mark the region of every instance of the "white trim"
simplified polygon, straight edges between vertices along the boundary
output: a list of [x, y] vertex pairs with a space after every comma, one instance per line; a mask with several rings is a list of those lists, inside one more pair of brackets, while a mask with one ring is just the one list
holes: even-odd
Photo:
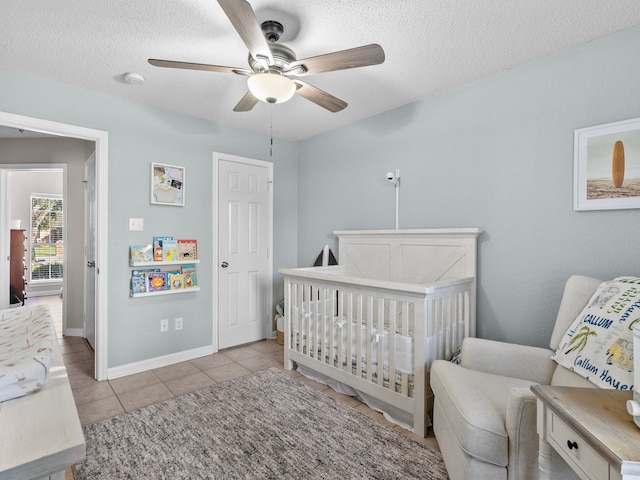
[[[53, 290], [40, 290], [33, 292], [29, 292], [28, 297], [28, 298], [32, 298], [48, 296], [58, 296], [60, 293], [60, 289], [63, 285], [63, 284], [61, 281], [57, 289]], [[82, 334], [78, 335], [82, 337]]]
[[103, 380], [107, 379], [108, 353], [108, 220], [108, 132], [41, 119], [4, 112], [0, 112], [0, 124], [14, 128], [21, 128], [56, 135], [94, 141], [96, 150], [96, 158], [97, 236], [96, 266], [98, 273], [97, 277], [96, 310], [96, 341], [95, 374], [97, 380]]
[[83, 329], [77, 329], [73, 328], [71, 329], [66, 329], [64, 333], [64, 335], [69, 336], [76, 336], [81, 337], [85, 334], [84, 333]]
[[[218, 296], [219, 292], [218, 279], [218, 266], [219, 262], [218, 253], [218, 201], [217, 188], [219, 179], [218, 172], [220, 160], [242, 163], [265, 168], [267, 169], [269, 214], [268, 227], [268, 263], [267, 267], [269, 272], [267, 283], [267, 305], [265, 305], [269, 318], [274, 307], [273, 298], [273, 193], [274, 189], [273, 180], [273, 162], [258, 160], [245, 157], [217, 152], [213, 152], [213, 183], [212, 196], [213, 216], [211, 237], [213, 241], [212, 288], [212, 318], [213, 322], [212, 343], [215, 353], [219, 347], [218, 324]], [[273, 336], [271, 323], [265, 328], [266, 336]]]
[[212, 301], [212, 345], [214, 353], [219, 351], [219, 336], [218, 327], [219, 323], [218, 314], [218, 305], [219, 301], [218, 296], [219, 291], [218, 280], [218, 267], [219, 263], [218, 246], [218, 235], [217, 235], [219, 223], [218, 206], [219, 206], [218, 193], [219, 176], [218, 173], [221, 154], [213, 152], [212, 199], [212, 231], [209, 233], [213, 243], [212, 248], [212, 265], [211, 274], [212, 293], [211, 297]]
[[205, 356], [210, 355], [214, 353], [214, 349], [211, 345], [207, 346], [175, 353], [115, 367], [108, 369], [108, 379], [110, 380], [167, 366]]

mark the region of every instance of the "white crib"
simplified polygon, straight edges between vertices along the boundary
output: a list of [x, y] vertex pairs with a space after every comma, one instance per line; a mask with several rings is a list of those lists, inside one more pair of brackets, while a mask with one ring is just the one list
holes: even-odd
[[297, 366], [332, 381], [327, 383], [353, 390], [369, 404], [408, 425], [417, 435], [424, 436], [430, 423], [428, 412], [431, 407], [432, 396], [428, 380], [429, 368], [434, 359], [450, 358], [465, 336], [475, 335], [476, 245], [480, 229], [454, 229], [359, 231], [335, 232], [339, 239], [339, 266], [289, 269], [280, 269], [285, 281], [285, 367], [291, 369], [296, 362]]

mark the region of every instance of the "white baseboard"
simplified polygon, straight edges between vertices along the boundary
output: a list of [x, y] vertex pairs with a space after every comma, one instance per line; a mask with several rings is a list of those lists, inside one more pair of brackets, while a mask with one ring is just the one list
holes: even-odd
[[44, 296], [59, 296], [60, 294], [60, 290], [61, 286], [59, 287], [52, 287], [55, 289], [43, 290], [31, 291], [27, 291], [26, 297], [28, 298], [32, 298]]
[[72, 328], [68, 328], [64, 330], [64, 334], [65, 336], [76, 337], [84, 337], [84, 330], [82, 329]]
[[107, 376], [109, 380], [158, 368], [190, 360], [204, 356], [213, 354], [214, 350], [213, 345], [207, 346], [163, 356], [119, 366], [108, 369]]

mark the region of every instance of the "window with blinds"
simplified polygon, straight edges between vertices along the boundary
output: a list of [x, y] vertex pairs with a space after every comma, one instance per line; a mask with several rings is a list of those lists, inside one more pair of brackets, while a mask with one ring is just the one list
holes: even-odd
[[63, 236], [63, 201], [61, 196], [51, 195], [43, 195], [33, 194], [31, 198], [31, 231], [30, 235], [31, 267], [31, 281], [36, 282], [50, 280], [61, 280], [63, 276], [63, 255], [64, 251]]

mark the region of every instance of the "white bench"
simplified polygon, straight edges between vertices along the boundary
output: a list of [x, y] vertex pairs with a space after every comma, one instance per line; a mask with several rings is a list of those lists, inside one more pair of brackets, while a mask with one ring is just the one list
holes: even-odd
[[0, 480], [18, 480], [64, 479], [66, 468], [85, 459], [85, 441], [69, 382], [57, 341], [53, 341], [50, 367], [47, 381], [41, 389], [32, 393], [0, 403]]

